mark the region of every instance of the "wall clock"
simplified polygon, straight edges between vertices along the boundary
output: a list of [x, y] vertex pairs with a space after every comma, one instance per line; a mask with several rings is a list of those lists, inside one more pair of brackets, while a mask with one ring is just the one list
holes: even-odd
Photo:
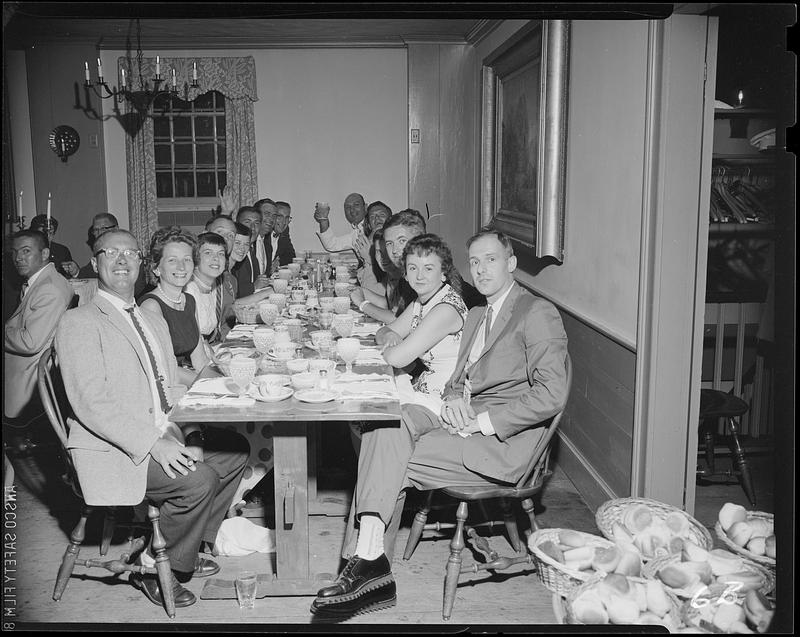
[[66, 125], [61, 125], [56, 127], [50, 132], [49, 139], [50, 148], [60, 157], [62, 161], [66, 162], [68, 157], [76, 152], [80, 144], [80, 140], [78, 132], [70, 126]]

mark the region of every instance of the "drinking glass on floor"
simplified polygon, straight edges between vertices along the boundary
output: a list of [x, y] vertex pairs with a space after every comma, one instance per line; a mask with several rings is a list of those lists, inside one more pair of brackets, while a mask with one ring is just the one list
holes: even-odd
[[257, 577], [254, 572], [244, 571], [237, 576], [235, 583], [236, 594], [240, 609], [253, 609], [257, 590]]

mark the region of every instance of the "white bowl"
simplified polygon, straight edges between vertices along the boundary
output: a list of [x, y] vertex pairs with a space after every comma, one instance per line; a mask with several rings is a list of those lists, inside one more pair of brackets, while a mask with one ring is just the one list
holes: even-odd
[[313, 389], [318, 381], [319, 377], [319, 374], [312, 372], [303, 372], [292, 375], [291, 380], [292, 386], [296, 389]]

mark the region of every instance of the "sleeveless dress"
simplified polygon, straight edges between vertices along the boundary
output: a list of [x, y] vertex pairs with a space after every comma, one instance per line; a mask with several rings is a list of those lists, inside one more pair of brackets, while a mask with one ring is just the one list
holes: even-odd
[[179, 365], [191, 367], [190, 355], [198, 343], [200, 334], [196, 317], [196, 305], [195, 298], [190, 294], [184, 293], [185, 301], [183, 310], [177, 310], [169, 305], [155, 293], [148, 293], [143, 295], [140, 302], [149, 299], [155, 300], [159, 305], [163, 316], [168, 326], [175, 356]]
[[419, 357], [426, 367], [413, 384], [408, 374], [401, 374], [396, 378], [401, 404], [418, 404], [426, 407], [438, 415], [442, 404], [442, 393], [455, 368], [465, 319], [468, 311], [463, 299], [449, 284], [445, 284], [436, 294], [424, 304], [414, 299], [411, 331], [415, 330], [431, 310], [439, 304], [448, 304], [455, 308], [462, 319], [462, 327], [456, 332], [446, 336], [429, 350]]

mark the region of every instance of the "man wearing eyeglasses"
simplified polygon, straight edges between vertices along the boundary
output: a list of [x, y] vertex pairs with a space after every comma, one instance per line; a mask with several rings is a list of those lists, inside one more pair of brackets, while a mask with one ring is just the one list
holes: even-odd
[[[182, 586], [188, 579], [212, 575], [219, 571], [219, 565], [198, 555], [203, 541], [213, 546], [218, 530], [241, 479], [249, 452], [248, 442], [238, 434], [209, 427], [203, 430], [193, 422], [182, 429], [168, 419], [168, 411], [186, 388], [177, 384], [177, 366], [167, 324], [161, 316], [139, 307], [134, 302], [135, 285], [143, 256], [131, 232], [114, 228], [100, 235], [94, 245], [92, 263], [99, 277], [98, 291], [91, 301], [64, 314], [56, 332], [55, 344], [64, 385], [75, 418], [69, 418], [69, 447], [87, 505], [136, 505], [146, 497], [159, 507], [161, 526], [173, 574], [172, 587], [177, 608], [191, 605], [197, 601], [193, 593]], [[159, 582], [154, 576], [133, 573], [130, 581], [154, 604], [163, 604]], [[154, 557], [145, 550], [137, 558], [137, 564], [152, 566]]]
[[[93, 217], [92, 224], [89, 230], [89, 242], [90, 248], [98, 238], [107, 231], [118, 229], [119, 225], [115, 216], [110, 213], [99, 213]], [[97, 278], [97, 273], [93, 266], [91, 259], [86, 265], [80, 268], [76, 278], [81, 279], [90, 279]], [[135, 293], [137, 297], [148, 289], [148, 285], [144, 268], [140, 268], [139, 274], [136, 282]]]
[[276, 211], [273, 216], [274, 225], [268, 241], [264, 240], [267, 254], [267, 262], [270, 266], [266, 274], [270, 274], [279, 268], [292, 262], [296, 255], [290, 236], [289, 229], [291, 218], [291, 206], [288, 202], [279, 201], [275, 203]]

